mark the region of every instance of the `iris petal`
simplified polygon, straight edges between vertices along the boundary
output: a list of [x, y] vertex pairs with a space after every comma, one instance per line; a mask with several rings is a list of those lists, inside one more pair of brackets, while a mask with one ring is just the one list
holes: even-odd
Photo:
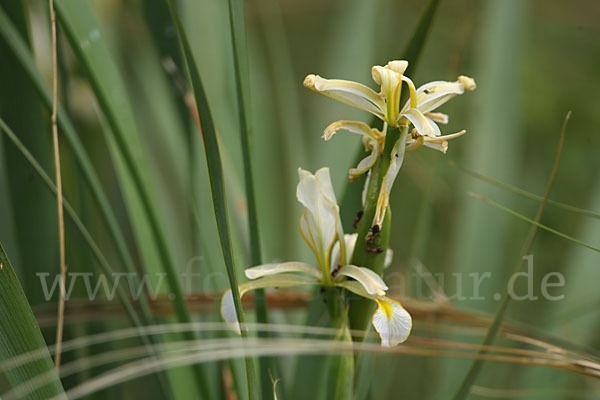
[[300, 262], [286, 262], [284, 263], [259, 265], [259, 266], [249, 268], [244, 271], [247, 278], [250, 279], [257, 279], [266, 276], [292, 272], [296, 272], [308, 274], [314, 276], [317, 280], [322, 280], [322, 273], [314, 267], [308, 264]]
[[368, 294], [365, 290], [362, 285], [354, 281], [347, 281], [337, 284], [356, 294], [377, 302], [378, 307], [372, 318], [372, 324], [380, 336], [382, 346], [388, 347], [397, 345], [405, 341], [410, 334], [412, 327], [412, 319], [409, 313], [404, 309], [400, 303], [388, 297]]
[[335, 100], [353, 107], [367, 111], [384, 120], [385, 106], [383, 98], [371, 88], [356, 82], [344, 80], [332, 79], [324, 79], [317, 75], [310, 74], [304, 79], [304, 86], [312, 90]]
[[[319, 284], [319, 282], [316, 278], [292, 273], [288, 273], [261, 277], [262, 278], [242, 284], [238, 285], [240, 299], [246, 293], [253, 290], [276, 287], [290, 287]], [[223, 293], [221, 300], [220, 312], [223, 319], [229, 326], [234, 331], [239, 334], [241, 333], [233, 300], [231, 288]]]
[[369, 295], [375, 295], [384, 296], [386, 291], [388, 288], [385, 283], [377, 273], [367, 268], [354, 266], [355, 265], [346, 265], [339, 270], [336, 277], [337, 280], [344, 276], [352, 278], [361, 284]]

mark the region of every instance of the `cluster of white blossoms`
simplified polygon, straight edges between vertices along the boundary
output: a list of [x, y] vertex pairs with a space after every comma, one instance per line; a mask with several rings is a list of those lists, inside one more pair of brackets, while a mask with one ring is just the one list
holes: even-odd
[[[318, 267], [300, 262], [288, 262], [276, 264], [266, 264], [246, 269], [245, 274], [250, 281], [239, 285], [240, 297], [252, 290], [276, 287], [289, 287], [311, 285], [342, 287], [356, 294], [375, 301], [378, 307], [372, 318], [373, 326], [380, 336], [383, 346], [394, 346], [406, 340], [410, 333], [412, 322], [410, 315], [398, 302], [385, 296], [388, 288], [379, 275], [367, 268], [348, 264], [349, 255], [353, 252], [357, 234], [344, 235], [340, 221], [339, 209], [333, 189], [328, 168], [322, 168], [314, 175], [307, 171], [298, 169], [300, 181], [297, 187], [297, 198], [304, 207], [304, 211], [300, 218], [300, 233], [315, 255]], [[231, 290], [227, 290], [223, 295], [221, 303], [221, 316], [236, 332], [240, 332]], [[332, 265], [335, 273], [332, 274]]]
[[[433, 111], [456, 96], [475, 89], [476, 85], [474, 79], [464, 76], [459, 76], [456, 82], [434, 81], [423, 85], [417, 89], [411, 79], [404, 75], [409, 63], [403, 60], [389, 61], [385, 66], [372, 66], [372, 77], [376, 84], [380, 85], [380, 92], [375, 91], [369, 87], [356, 82], [336, 79], [324, 79], [317, 75], [308, 75], [304, 81], [304, 86], [318, 93], [353, 107], [368, 111], [385, 122], [381, 131], [360, 121], [337, 121], [328, 126], [323, 133], [323, 138], [328, 141], [338, 130], [345, 130], [362, 135], [365, 149], [372, 153], [362, 160], [356, 168], [349, 169], [350, 180], [354, 180], [371, 169], [382, 153], [388, 128], [401, 128], [402, 135], [392, 149], [390, 165], [385, 176], [379, 197], [373, 225], [381, 226], [389, 203], [389, 197], [393, 183], [402, 165], [405, 152], [413, 151], [425, 146], [447, 153], [448, 141], [467, 133], [463, 130], [452, 134], [442, 135], [439, 124], [446, 124], [449, 117], [445, 114]], [[407, 85], [409, 90], [409, 98], [401, 109], [400, 105], [403, 83]], [[411, 124], [413, 128], [408, 135], [408, 128]]]
[[[337, 121], [328, 126], [323, 133], [323, 139], [328, 140], [341, 129], [362, 135], [365, 149], [371, 153], [349, 172], [350, 179], [354, 180], [371, 169], [382, 155], [388, 129], [399, 129], [400, 135], [396, 142], [387, 145], [392, 146], [389, 165], [382, 181], [372, 226], [381, 227], [388, 207], [392, 185], [402, 165], [405, 153], [426, 146], [446, 153], [448, 146], [448, 141], [464, 134], [464, 130], [453, 134], [442, 135], [438, 124], [446, 124], [449, 116], [433, 111], [454, 97], [476, 88], [474, 80], [461, 75], [455, 82], [434, 81], [417, 88], [404, 73], [409, 63], [405, 61], [391, 61], [384, 66], [373, 66], [372, 78], [381, 88], [379, 93], [360, 83], [334, 79], [325, 79], [315, 75], [308, 75], [304, 81], [304, 86], [340, 102], [372, 113], [383, 121], [383, 129], [379, 130], [359, 121]], [[314, 254], [318, 267], [299, 262], [259, 265], [245, 270], [246, 277], [251, 280], [238, 286], [240, 296], [254, 289], [311, 285], [343, 288], [376, 302], [378, 307], [372, 318], [372, 324], [380, 336], [382, 346], [394, 346], [406, 340], [412, 328], [412, 317], [398, 302], [385, 296], [388, 287], [377, 273], [367, 267], [348, 264], [356, 243], [357, 234], [349, 235], [344, 234], [328, 168], [322, 168], [313, 175], [307, 171], [298, 169], [300, 181], [297, 188], [297, 198], [304, 207], [299, 223], [301, 235]], [[240, 332], [231, 290], [223, 294], [221, 305], [222, 318], [236, 331]], [[409, 87], [409, 100], [400, 108], [401, 94], [403, 83]], [[391, 252], [387, 251], [386, 264], [391, 263]]]

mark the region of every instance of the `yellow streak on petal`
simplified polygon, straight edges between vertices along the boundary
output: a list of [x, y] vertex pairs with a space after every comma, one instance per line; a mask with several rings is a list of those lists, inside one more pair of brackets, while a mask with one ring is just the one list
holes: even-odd
[[[306, 209], [301, 216], [299, 218], [299, 229], [302, 237], [307, 244], [310, 248], [314, 255], [316, 260], [319, 261], [319, 253], [317, 248], [316, 247], [316, 243], [313, 236], [309, 226], [308, 221], [306, 221]], [[304, 219], [311, 240], [308, 239], [305, 235], [302, 228], [302, 220]]]
[[388, 319], [389, 320], [393, 319], [392, 318], [393, 309], [393, 305], [385, 301], [376, 300], [379, 306], [383, 311]]
[[414, 84], [411, 79], [405, 76], [402, 76], [402, 80], [407, 83], [408, 87], [409, 87], [410, 97], [410, 107], [412, 108], [416, 108], [417, 106], [417, 99], [416, 88]]

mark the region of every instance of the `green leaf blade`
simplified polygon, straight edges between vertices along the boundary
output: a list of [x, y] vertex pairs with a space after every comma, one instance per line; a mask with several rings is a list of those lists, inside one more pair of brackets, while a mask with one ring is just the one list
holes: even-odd
[[[36, 320], [2, 244], [0, 244], [0, 361], [5, 361], [20, 355], [47, 348]], [[51, 357], [46, 350], [44, 355], [35, 359], [24, 365], [2, 372], [12, 387], [22, 385], [25, 389], [29, 380], [43, 374], [49, 374], [54, 377], [51, 383], [28, 393], [18, 393], [20, 399], [45, 399], [65, 395], [62, 385], [55, 371]]]

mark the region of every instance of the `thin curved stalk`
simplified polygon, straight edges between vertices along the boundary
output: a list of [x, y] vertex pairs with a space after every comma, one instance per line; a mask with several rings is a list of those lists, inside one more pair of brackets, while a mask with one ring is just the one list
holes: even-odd
[[[244, 319], [244, 314], [241, 303], [237, 282], [227, 212], [222, 163], [217, 137], [207, 97], [199, 74], [197, 65], [181, 20], [172, 0], [166, 0], [171, 14], [184, 55], [194, 94], [199, 118], [201, 124], [202, 138], [205, 149], [216, 221], [223, 255], [238, 321], [243, 325]], [[253, 362], [251, 358], [245, 358], [248, 387], [250, 399], [259, 399]], [[242, 325], [241, 334], [245, 339], [248, 330]]]
[[[118, 255], [126, 271], [133, 274], [137, 272], [131, 253], [127, 247], [123, 232], [118, 223], [116, 216], [100, 183], [99, 179], [83, 145], [82, 144], [68, 115], [61, 105], [57, 103], [57, 123], [63, 135], [74, 154], [85, 181], [92, 193], [92, 197], [99, 209], [102, 218], [116, 247]], [[52, 94], [40, 73], [35, 67], [35, 62], [29, 50], [12, 24], [6, 17], [4, 11], [0, 8], [0, 33], [8, 44], [29, 78], [31, 83], [48, 109], [52, 108]], [[145, 323], [151, 322], [152, 318], [147, 300], [143, 295], [138, 301], [142, 312], [142, 316], [146, 319]]]
[[[537, 232], [538, 226], [546, 206], [557, 172], [566, 132], [566, 127], [571, 114], [570, 110], [567, 114], [563, 123], [555, 157], [543, 200], [539, 207], [524, 244], [521, 252], [513, 270], [514, 275], [522, 269], [523, 259], [529, 253]], [[453, 397], [454, 400], [461, 400], [466, 398], [469, 394], [479, 374], [484, 363], [484, 359], [477, 359], [472, 364]], [[492, 344], [502, 323], [510, 298], [508, 290], [504, 295], [483, 342], [483, 346], [488, 346]], [[483, 349], [480, 354], [486, 353]]]
[[[249, 240], [250, 244], [250, 266], [262, 265], [262, 260], [257, 212], [251, 148], [252, 128], [250, 113], [250, 83], [244, 15], [243, 0], [229, 0], [229, 10], [231, 34], [232, 38], [234, 64], [240, 132], [248, 213]], [[259, 361], [262, 399], [272, 396], [273, 389], [271, 382], [272, 377], [278, 377], [274, 360], [262, 357]], [[255, 291], [255, 300], [256, 318], [259, 323], [268, 323], [268, 317], [264, 289]], [[261, 335], [266, 336], [265, 331]]]
[[[116, 293], [125, 311], [133, 326], [140, 328], [153, 322], [149, 319], [150, 310], [147, 299], [144, 299], [144, 304], [146, 304], [147, 310], [142, 312], [142, 318], [139, 317], [132, 302], [126, 292], [114, 279], [114, 270], [75, 211], [68, 201], [64, 198], [63, 205], [64, 209], [70, 217], [92, 252], [98, 263], [102, 271], [110, 282], [113, 287], [116, 287]], [[4, 132], [49, 189], [54, 195], [58, 195], [57, 187], [35, 158], [0, 117], [0, 129]], [[154, 353], [153, 346], [155, 342], [152, 337], [142, 334], [141, 337], [142, 342], [148, 350], [150, 355]], [[159, 377], [163, 390], [169, 390], [164, 378], [161, 374]], [[55, 354], [59, 354], [62, 347], [62, 343], [57, 341]]]

